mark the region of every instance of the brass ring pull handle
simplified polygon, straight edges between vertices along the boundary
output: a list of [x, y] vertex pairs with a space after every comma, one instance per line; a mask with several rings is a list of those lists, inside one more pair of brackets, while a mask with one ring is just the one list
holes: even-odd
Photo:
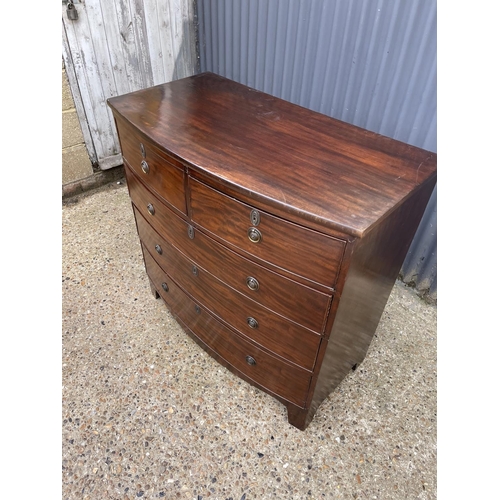
[[155, 210], [152, 204], [151, 203], [147, 205], [147, 209], [150, 214], [150, 215], [154, 215], [155, 214]]
[[246, 279], [246, 283], [249, 289], [256, 291], [258, 290], [260, 285], [257, 279], [253, 277], [247, 277]]
[[247, 234], [250, 241], [254, 243], [258, 243], [262, 240], [262, 235], [260, 231], [254, 227], [252, 227], [248, 229]]
[[142, 160], [141, 163], [141, 167], [142, 171], [146, 174], [148, 174], [150, 169], [148, 163], [144, 160]]
[[247, 323], [250, 328], [254, 329], [258, 328], [258, 322], [255, 318], [251, 317], [248, 317], [247, 319]]
[[256, 365], [256, 361], [252, 356], [248, 355], [247, 355], [245, 359], [246, 359], [247, 364], [251, 365], [252, 366]]

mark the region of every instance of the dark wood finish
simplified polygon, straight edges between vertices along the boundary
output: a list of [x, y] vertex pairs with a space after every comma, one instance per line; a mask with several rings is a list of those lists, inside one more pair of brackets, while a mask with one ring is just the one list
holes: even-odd
[[321, 365], [314, 391], [310, 393], [309, 411], [306, 420], [306, 425], [310, 422], [320, 404], [351, 370], [353, 366], [361, 363], [365, 356], [405, 257], [434, 187], [434, 182], [428, 182], [421, 186], [420, 192], [411, 197], [399, 210], [392, 213], [379, 225], [364, 238], [356, 241], [352, 248], [351, 260], [342, 293], [342, 297], [332, 326], [328, 344], [324, 354], [324, 358], [318, 361]]
[[[184, 167], [181, 163], [161, 152], [155, 147], [148, 140], [137, 133], [134, 133], [130, 126], [123, 124], [120, 129], [120, 139], [123, 151], [123, 157], [126, 163], [149, 187], [156, 195], [160, 197], [170, 205], [184, 214], [186, 214], [186, 202], [184, 192]], [[143, 146], [144, 157], [141, 152], [141, 143]]]
[[[310, 373], [297, 367], [290, 365], [260, 349], [253, 344], [245, 340], [223, 325], [205, 310], [202, 304], [185, 294], [182, 290], [158, 265], [146, 249], [144, 253], [147, 270], [158, 293], [184, 325], [206, 345], [213, 351], [217, 352], [227, 363], [257, 384], [265, 388], [271, 393], [280, 395], [284, 399], [300, 406], [304, 405], [310, 381]], [[248, 355], [256, 361], [252, 366], [247, 360]], [[163, 290], [162, 283], [167, 283], [168, 291]]]
[[[126, 161], [126, 175], [153, 295], [161, 296], [186, 332], [221, 364], [246, 381], [273, 395], [287, 407], [289, 423], [305, 430], [322, 401], [364, 357], [436, 181], [436, 155], [285, 102], [213, 74], [207, 73], [110, 99]], [[260, 242], [251, 242], [246, 231], [251, 228], [260, 231]], [[140, 166], [144, 158], [154, 166], [145, 174]], [[245, 282], [249, 276], [259, 281], [254, 291]], [[250, 328], [248, 317], [258, 320], [257, 328]], [[254, 209], [259, 218], [250, 219]]]
[[[256, 227], [251, 223], [250, 216], [253, 208], [229, 197], [197, 181], [190, 179], [190, 195], [191, 219], [211, 234], [244, 251], [249, 255], [288, 270], [305, 278], [333, 288], [335, 284], [345, 246], [345, 242], [273, 216], [262, 211], [257, 211], [261, 220]], [[253, 243], [246, 233], [249, 229], [258, 230], [261, 236], [260, 242]], [[326, 252], [328, 259], [323, 259]]]
[[[164, 239], [147, 231], [146, 224], [139, 214], [137, 218], [139, 233], [144, 247], [152, 254], [159, 265], [177, 282], [181, 284], [183, 289], [195, 299], [203, 303], [205, 307], [220, 320], [238, 330], [240, 334], [280, 356], [309, 370], [313, 370], [320, 341], [320, 336], [294, 323], [240, 294], [206, 271], [199, 263], [188, 258], [172, 246]], [[254, 318], [258, 323], [257, 328], [251, 328], [247, 322], [247, 318]], [[300, 351], [296, 348], [298, 344], [302, 345]]]
[[411, 193], [416, 187], [437, 171], [435, 154], [328, 117], [258, 91], [211, 73], [206, 73], [107, 100], [116, 115], [132, 124], [161, 148], [182, 161], [186, 161], [199, 172], [251, 194], [259, 207], [272, 206], [271, 212], [280, 215], [295, 213], [303, 220], [312, 220], [354, 236], [361, 236]]
[[[127, 183], [130, 196], [136, 210], [138, 210], [149, 223], [153, 225], [160, 234], [167, 234], [169, 240], [180, 249], [187, 249], [190, 245], [188, 231], [188, 224], [173, 212], [156, 196], [146, 188], [131, 171], [126, 164], [125, 168]], [[149, 205], [153, 206], [153, 214], [148, 209]]]
[[[195, 231], [193, 240], [188, 237], [188, 223], [173, 214], [139, 182], [129, 170], [128, 182], [132, 199], [142, 208], [134, 207], [139, 233], [142, 240], [158, 238], [162, 241], [167, 241], [193, 261], [202, 262], [206, 270], [228, 285], [249, 298], [287, 318], [318, 333], [323, 333], [331, 299], [331, 295], [320, 292], [291, 280], [239, 255], [216, 242], [200, 231]], [[257, 290], [250, 290], [245, 282], [248, 277], [254, 277], [260, 283]], [[155, 208], [154, 217], [144, 208], [151, 202]], [[147, 221], [151, 226], [143, 224], [142, 220]]]

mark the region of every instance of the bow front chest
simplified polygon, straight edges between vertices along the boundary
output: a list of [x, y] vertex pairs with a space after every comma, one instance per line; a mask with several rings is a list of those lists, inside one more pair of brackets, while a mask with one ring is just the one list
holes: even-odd
[[436, 181], [436, 155], [292, 104], [209, 72], [109, 99], [119, 135], [127, 181], [146, 269], [154, 296], [161, 297], [184, 330], [213, 357], [239, 377], [277, 398], [287, 407], [289, 423], [305, 430], [319, 405], [365, 355]]

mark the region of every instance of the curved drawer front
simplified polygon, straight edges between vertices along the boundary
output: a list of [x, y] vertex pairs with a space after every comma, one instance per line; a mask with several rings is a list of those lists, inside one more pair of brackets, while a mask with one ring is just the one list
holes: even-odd
[[245, 376], [272, 393], [302, 407], [304, 406], [310, 382], [310, 375], [307, 371], [291, 365], [263, 351], [256, 346], [246, 341], [214, 318], [180, 289], [174, 281], [167, 275], [162, 270], [150, 255], [145, 250], [146, 264], [148, 274], [157, 290], [172, 312], [184, 325], [206, 345], [225, 360], [230, 365]]
[[[159, 235], [151, 234], [151, 229], [141, 221], [149, 223], [172, 244], [203, 267], [212, 274], [251, 299], [280, 314], [318, 333], [323, 332], [329, 307], [331, 296], [312, 289], [271, 271], [229, 250], [198, 230], [193, 230], [191, 239], [189, 235], [189, 224], [175, 215], [141, 184], [133, 174], [127, 176], [131, 198], [135, 206], [136, 219], [141, 239], [155, 239]], [[257, 281], [257, 287], [252, 282], [246, 283], [250, 277]], [[148, 210], [148, 205], [153, 205], [153, 215]]]
[[253, 256], [312, 281], [333, 288], [336, 282], [346, 242], [273, 216], [229, 197], [189, 177], [191, 202], [192, 220], [213, 234]]
[[154, 193], [183, 214], [187, 214], [184, 186], [184, 168], [182, 164], [174, 159], [162, 153], [150, 143], [147, 139], [143, 138], [133, 129], [129, 127], [120, 127], [120, 136], [123, 156], [125, 160], [134, 173], [146, 183]]
[[136, 210], [136, 214], [139, 213], [154, 227], [162, 234], [168, 235], [170, 241], [180, 248], [185, 248], [189, 244], [190, 238], [188, 232], [188, 224], [182, 219], [176, 215], [156, 196], [144, 186], [132, 172], [126, 166], [127, 181], [130, 197]]
[[233, 290], [228, 287], [205, 270], [166, 243], [162, 245], [157, 244], [149, 246], [144, 242], [146, 259], [150, 259], [149, 254], [154, 255], [154, 259], [162, 269], [166, 272], [188, 293], [224, 322], [261, 346], [284, 358], [309, 370], [313, 370], [321, 337], [307, 329], [280, 316]]

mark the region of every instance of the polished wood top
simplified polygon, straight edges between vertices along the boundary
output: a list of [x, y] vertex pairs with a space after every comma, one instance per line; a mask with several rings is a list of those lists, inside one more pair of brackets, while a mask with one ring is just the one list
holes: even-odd
[[198, 75], [112, 98], [107, 101], [117, 119], [130, 122], [159, 146], [202, 173], [219, 180], [259, 202], [308, 219], [318, 224], [356, 236], [362, 236], [391, 212], [420, 184], [435, 181], [437, 156], [432, 153], [374, 133], [293, 104], [211, 73]]

